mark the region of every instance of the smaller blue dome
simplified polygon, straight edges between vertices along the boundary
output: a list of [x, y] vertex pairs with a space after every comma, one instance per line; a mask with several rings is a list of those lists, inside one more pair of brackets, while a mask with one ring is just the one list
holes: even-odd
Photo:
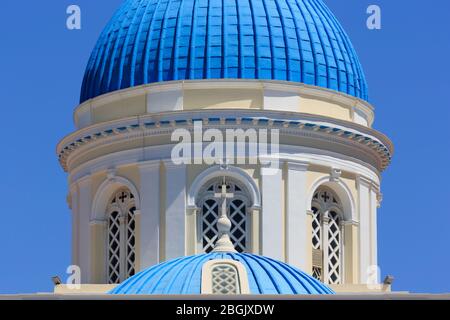
[[265, 257], [250, 254], [230, 253], [211, 253], [180, 258], [159, 264], [141, 272], [130, 278], [111, 291], [110, 294], [125, 295], [141, 294], [146, 295], [201, 295], [202, 271], [203, 265], [209, 261], [227, 259], [238, 261], [246, 268], [251, 294], [279, 295], [296, 294], [334, 294], [334, 292], [325, 285], [303, 272], [287, 264]]

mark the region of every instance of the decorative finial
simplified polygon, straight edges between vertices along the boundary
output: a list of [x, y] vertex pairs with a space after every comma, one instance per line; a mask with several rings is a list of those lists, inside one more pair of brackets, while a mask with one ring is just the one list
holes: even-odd
[[227, 193], [227, 186], [225, 176], [223, 179], [223, 183], [221, 187], [221, 193], [214, 194], [216, 198], [221, 199], [221, 209], [220, 216], [217, 223], [217, 228], [219, 233], [217, 242], [216, 243], [213, 252], [236, 252], [236, 251], [230, 239], [230, 235], [232, 224], [227, 214], [227, 199], [233, 198], [235, 194]]

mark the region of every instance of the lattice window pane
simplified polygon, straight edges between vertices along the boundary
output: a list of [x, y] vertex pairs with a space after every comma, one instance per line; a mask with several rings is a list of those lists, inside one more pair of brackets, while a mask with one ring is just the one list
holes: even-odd
[[213, 199], [208, 199], [210, 200], [205, 201], [203, 205], [202, 225], [203, 243], [203, 248], [206, 253], [210, 253], [214, 249], [214, 245], [217, 239], [218, 235], [217, 223], [219, 215], [219, 205], [217, 200]]
[[339, 215], [335, 212], [331, 211], [329, 214], [330, 222], [329, 220], [328, 237], [328, 270], [329, 282], [332, 284], [339, 284], [341, 281], [341, 273], [340, 269], [341, 261], [341, 235], [339, 223]]
[[241, 253], [247, 251], [247, 220], [246, 207], [245, 203], [241, 200], [233, 200], [230, 204], [229, 215], [232, 223], [231, 234], [231, 240], [236, 250]]
[[314, 266], [313, 265], [312, 272], [312, 276], [316, 279], [320, 281], [322, 280], [322, 268]]
[[136, 245], [136, 233], [135, 235], [136, 226], [135, 213], [136, 209], [134, 196], [126, 188], [117, 192], [112, 199], [108, 210], [109, 214], [108, 221], [108, 246], [107, 250], [108, 254], [107, 279], [109, 284], [118, 284], [136, 273], [135, 267], [136, 255], [135, 249]]
[[120, 283], [120, 228], [120, 221], [119, 212], [115, 211], [110, 214], [108, 224], [108, 280], [109, 284], [115, 284]]
[[[316, 192], [313, 197], [312, 209], [313, 213], [312, 220], [312, 240], [313, 252], [316, 256], [312, 259], [318, 261], [318, 253], [323, 259], [325, 252], [328, 260], [313, 264], [313, 276], [317, 279], [333, 284], [341, 284], [342, 265], [341, 256], [341, 246], [342, 238], [340, 226], [340, 215], [336, 212], [342, 209], [338, 197], [329, 189], [325, 188]], [[325, 220], [327, 223], [327, 231], [323, 232]]]
[[132, 207], [128, 212], [126, 230], [127, 235], [126, 248], [126, 278], [133, 276], [135, 273], [135, 244], [136, 240], [135, 235], [135, 227], [136, 223], [135, 218], [135, 214], [136, 208]]
[[233, 266], [226, 264], [221, 265], [213, 266], [212, 273], [212, 294], [231, 295], [241, 294], [241, 291], [239, 283], [239, 279], [237, 269]]
[[322, 231], [320, 212], [318, 208], [314, 207], [312, 209], [313, 213], [312, 218], [312, 241], [313, 249], [317, 249], [317, 250], [321, 249], [322, 242], [321, 233]]

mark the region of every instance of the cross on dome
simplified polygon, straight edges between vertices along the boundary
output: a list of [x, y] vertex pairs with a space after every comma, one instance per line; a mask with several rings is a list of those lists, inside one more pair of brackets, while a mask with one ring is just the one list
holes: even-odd
[[215, 198], [220, 199], [220, 206], [221, 210], [220, 212], [220, 216], [217, 223], [217, 228], [219, 233], [217, 241], [213, 252], [237, 252], [234, 247], [231, 241], [230, 237], [230, 233], [232, 224], [227, 214], [227, 199], [230, 199], [234, 197], [234, 193], [227, 193], [227, 186], [226, 179], [224, 176], [223, 181], [221, 188], [221, 192], [215, 194]]

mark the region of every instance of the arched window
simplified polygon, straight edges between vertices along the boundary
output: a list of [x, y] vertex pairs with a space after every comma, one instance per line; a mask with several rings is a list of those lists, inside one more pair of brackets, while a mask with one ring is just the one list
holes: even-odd
[[[236, 250], [241, 253], [249, 251], [250, 225], [247, 210], [251, 205], [250, 198], [245, 190], [237, 183], [230, 179], [225, 181], [227, 188], [227, 193], [232, 194], [232, 198], [227, 199], [227, 214], [232, 223], [231, 234], [231, 240]], [[198, 227], [201, 244], [201, 248], [204, 252], [208, 253], [212, 251], [217, 240], [218, 233], [217, 226], [217, 221], [219, 217], [219, 211], [220, 199], [216, 196], [222, 192], [223, 179], [218, 179], [207, 184], [198, 198], [198, 206], [201, 210], [199, 217], [199, 222]]]
[[223, 260], [211, 260], [205, 263], [202, 268], [202, 274], [201, 293], [204, 294], [227, 295], [246, 294], [250, 294], [249, 282], [246, 268], [241, 262], [224, 258]]
[[312, 273], [315, 278], [329, 284], [340, 284], [342, 281], [342, 260], [343, 232], [342, 228], [343, 214], [343, 210], [338, 197], [330, 188], [320, 188], [314, 195], [312, 203], [312, 230], [313, 266]]
[[239, 282], [239, 278], [237, 269], [233, 265], [227, 264], [218, 264], [213, 267], [211, 272], [212, 278], [212, 294], [225, 295], [236, 295], [241, 293]]
[[136, 258], [135, 247], [135, 231], [136, 225], [135, 214], [136, 208], [134, 196], [128, 189], [122, 189], [115, 193], [110, 202], [107, 210], [108, 218], [107, 259], [107, 279], [109, 284], [116, 284], [121, 282], [135, 274], [135, 262]]

